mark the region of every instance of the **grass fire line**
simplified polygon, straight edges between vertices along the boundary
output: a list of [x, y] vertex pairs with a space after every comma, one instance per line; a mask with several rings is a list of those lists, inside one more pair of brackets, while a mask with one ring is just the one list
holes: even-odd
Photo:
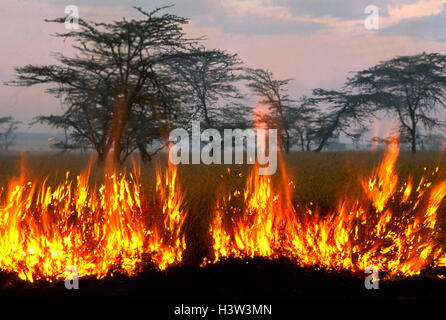
[[[400, 181], [396, 165], [400, 149], [396, 142], [391, 144], [381, 164], [371, 173], [361, 179], [361, 193], [340, 198], [335, 209], [322, 210], [315, 204], [295, 204], [292, 195], [297, 184], [290, 179], [284, 163], [280, 163], [279, 183], [273, 183], [273, 176], [259, 175], [256, 165], [246, 177], [241, 171], [236, 178], [245, 181], [240, 188], [219, 189], [212, 201], [208, 230], [211, 240], [211, 253], [196, 263], [205, 266], [229, 258], [243, 258], [262, 257], [272, 259], [286, 257], [299, 266], [316, 266], [329, 270], [350, 272], [354, 276], [363, 276], [366, 267], [373, 265], [386, 277], [405, 277], [420, 274], [424, 269], [446, 266], [446, 253], [441, 238], [440, 209], [446, 194], [446, 180], [435, 179], [440, 170], [438, 166], [431, 172], [426, 169], [420, 180], [410, 176], [406, 181]], [[136, 275], [149, 267], [160, 271], [175, 265], [181, 265], [185, 254], [192, 245], [186, 238], [188, 224], [198, 221], [199, 213], [188, 205], [189, 200], [200, 195], [187, 193], [187, 184], [181, 184], [177, 166], [159, 167], [156, 172], [156, 187], [150, 192], [144, 192], [142, 186], [144, 177], [138, 164], [125, 171], [105, 174], [103, 183], [97, 185], [92, 177], [91, 166], [74, 178], [68, 171], [62, 183], [50, 184], [47, 177], [26, 176], [26, 166], [21, 169], [21, 175], [10, 179], [0, 198], [0, 270], [17, 274], [20, 279], [30, 282], [41, 280], [52, 282], [65, 279], [67, 266], [75, 266], [80, 277], [90, 276], [100, 279], [117, 274]], [[227, 181], [231, 181], [236, 170], [227, 169]]]

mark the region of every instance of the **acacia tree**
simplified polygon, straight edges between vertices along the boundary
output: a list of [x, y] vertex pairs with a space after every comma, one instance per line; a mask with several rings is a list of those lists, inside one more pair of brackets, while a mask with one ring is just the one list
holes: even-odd
[[184, 118], [187, 119], [201, 120], [204, 127], [211, 128], [227, 128], [227, 124], [233, 122], [237, 115], [241, 116], [239, 120], [243, 119], [247, 112], [246, 108], [237, 101], [242, 98], [238, 88], [237, 83], [243, 78], [241, 74], [242, 68], [242, 61], [238, 58], [237, 54], [230, 54], [221, 50], [207, 50], [203, 47], [193, 48], [189, 56], [170, 60], [168, 64], [172, 73], [178, 76], [178, 92], [181, 92], [183, 103], [189, 106], [189, 116]]
[[310, 106], [319, 110], [319, 115], [311, 121], [311, 124], [308, 129], [308, 135], [309, 147], [310, 143], [315, 145], [314, 152], [321, 152], [330, 139], [338, 139], [341, 133], [354, 138], [356, 134], [349, 131], [352, 126], [363, 127], [367, 119], [375, 113], [369, 104], [365, 101], [363, 96], [347, 91], [329, 91], [318, 88], [313, 91], [313, 96], [309, 98], [305, 98], [305, 105]]
[[290, 125], [295, 133], [297, 140], [296, 142], [301, 151], [310, 151], [312, 142], [311, 135], [314, 129], [313, 125], [313, 121], [317, 118], [319, 110], [315, 107], [308, 103], [308, 98], [304, 96], [300, 99], [299, 103], [289, 119]]
[[[135, 8], [143, 15], [142, 19], [122, 20], [111, 23], [97, 23], [79, 19], [79, 31], [55, 35], [60, 38], [73, 40], [73, 47], [77, 53], [75, 57], [57, 56], [60, 64], [44, 66], [28, 66], [16, 68], [17, 80], [8, 84], [13, 85], [28, 86], [45, 83], [54, 83], [58, 86], [48, 91], [59, 97], [63, 97], [69, 108], [63, 116], [40, 117], [37, 119], [51, 125], [71, 129], [75, 140], [87, 140], [98, 152], [100, 160], [104, 160], [112, 149], [114, 163], [120, 163], [134, 147], [131, 143], [138, 141], [137, 147], [141, 148], [145, 147], [140, 130], [145, 130], [145, 126], [154, 122], [129, 121], [136, 116], [135, 112], [136, 106], [143, 106], [145, 119], [166, 122], [165, 116], [171, 114], [170, 108], [175, 106], [166, 103], [167, 85], [163, 82], [168, 76], [164, 75], [166, 61], [187, 55], [188, 51], [195, 40], [186, 38], [182, 28], [189, 20], [170, 14], [160, 14], [161, 8], [148, 13], [139, 8]], [[64, 23], [66, 18], [59, 18], [48, 22]], [[141, 109], [137, 112], [141, 117]], [[125, 136], [131, 133], [132, 137]]]
[[13, 145], [17, 136], [16, 133], [18, 126], [17, 126], [20, 122], [21, 121], [16, 121], [13, 117], [7, 116], [9, 117], [0, 117], [0, 150], [8, 151], [9, 147]]
[[351, 139], [353, 144], [355, 145], [356, 149], [359, 149], [359, 146], [362, 138], [370, 131], [369, 128], [365, 127], [361, 127], [356, 129], [351, 133], [350, 138]]
[[271, 72], [261, 69], [246, 69], [246, 74], [245, 78], [249, 81], [248, 86], [260, 99], [260, 104], [267, 106], [268, 110], [266, 114], [257, 112], [256, 115], [258, 121], [266, 123], [269, 127], [276, 128], [278, 131], [280, 139], [280, 146], [285, 152], [289, 152], [292, 145], [291, 125], [295, 123], [298, 113], [293, 102], [286, 93], [286, 87], [292, 79], [280, 80], [276, 80]]
[[[107, 85], [100, 84], [98, 85], [89, 87], [95, 91], [84, 90], [82, 86], [78, 89], [73, 87], [60, 87], [56, 93], [56, 97], [65, 94], [64, 103], [66, 109], [62, 115], [36, 116], [36, 121], [42, 123], [46, 123], [56, 128], [64, 129], [65, 133], [70, 132], [70, 139], [56, 143], [58, 147], [64, 150], [73, 149], [88, 145], [92, 147], [97, 153], [99, 162], [103, 162], [107, 156], [110, 150], [107, 145], [111, 139], [111, 135], [113, 116], [113, 100], [111, 90]], [[77, 80], [73, 78], [69, 81], [76, 86]], [[83, 81], [89, 82], [86, 74]]]
[[430, 131], [445, 124], [435, 117], [438, 106], [446, 107], [445, 100], [446, 78], [446, 56], [435, 53], [423, 53], [418, 55], [398, 57], [381, 63], [371, 68], [356, 73], [347, 83], [350, 87], [359, 89], [367, 100], [377, 105], [379, 109], [395, 114], [399, 120], [400, 135], [404, 139], [409, 140], [413, 154], [417, 152], [417, 141], [421, 135], [421, 128]]

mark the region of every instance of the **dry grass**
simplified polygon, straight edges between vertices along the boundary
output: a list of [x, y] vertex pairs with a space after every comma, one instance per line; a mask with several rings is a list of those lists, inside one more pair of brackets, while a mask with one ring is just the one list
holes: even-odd
[[[291, 153], [284, 156], [285, 165], [289, 178], [295, 182], [296, 187], [293, 197], [297, 203], [307, 203], [312, 202], [322, 207], [333, 208], [343, 196], [352, 197], [362, 192], [360, 181], [368, 177], [379, 164], [383, 157], [383, 153], [379, 152], [352, 152], [300, 153]], [[48, 183], [53, 184], [58, 183], [64, 179], [68, 170], [73, 177], [84, 171], [88, 166], [91, 156], [84, 154], [53, 155], [45, 153], [29, 153], [25, 155], [16, 153], [0, 154], [0, 186], [5, 187], [11, 178], [19, 176], [24, 167], [26, 176], [36, 178], [48, 177]], [[248, 165], [239, 166], [235, 165], [179, 165], [179, 177], [187, 199], [200, 202], [210, 199], [215, 199], [216, 193], [225, 190], [231, 190], [243, 188], [252, 166]], [[405, 181], [409, 175], [413, 175], [416, 181], [423, 175], [425, 167], [429, 172], [439, 166], [440, 172], [436, 179], [441, 180], [446, 179], [446, 159], [439, 152], [421, 152], [415, 155], [403, 152], [398, 158], [397, 169], [401, 181]], [[152, 192], [155, 185], [155, 169], [157, 165], [166, 166], [166, 156], [160, 155], [153, 162], [141, 165], [141, 182], [146, 192]], [[91, 182], [101, 183], [103, 179], [105, 170], [103, 166], [93, 165], [91, 176]], [[279, 183], [281, 175], [279, 170], [272, 178], [274, 182]], [[126, 167], [131, 168], [133, 162], [129, 161]], [[227, 174], [229, 168], [232, 174]]]
[[[343, 197], [358, 197], [362, 192], [361, 180], [368, 177], [379, 164], [383, 157], [383, 153], [357, 152], [302, 153], [293, 153], [284, 156], [284, 160], [288, 173], [289, 178], [293, 180], [296, 186], [293, 196], [294, 203], [308, 204], [312, 202], [324, 210], [330, 211], [334, 209]], [[187, 243], [194, 244], [189, 252], [190, 261], [197, 261], [209, 248], [209, 236], [208, 229], [210, 216], [218, 196], [232, 190], [241, 190], [245, 187], [246, 178], [253, 167], [248, 165], [240, 166], [213, 165], [209, 166], [201, 165], [179, 165], [180, 185], [184, 193], [189, 214], [186, 224]], [[21, 162], [25, 159], [26, 176], [36, 178], [48, 177], [48, 184], [56, 184], [61, 182], [69, 170], [73, 178], [86, 169], [91, 157], [84, 154], [70, 154], [58, 156], [44, 153], [34, 153], [25, 155], [11, 153], [9, 154], [0, 154], [0, 189], [6, 186], [11, 177], [21, 175]], [[397, 163], [397, 168], [401, 181], [405, 181], [409, 175], [413, 175], [416, 183], [426, 170], [431, 172], [437, 165], [441, 169], [434, 181], [446, 179], [446, 159], [438, 152], [421, 152], [415, 155], [408, 153], [401, 153]], [[158, 156], [153, 163], [141, 165], [141, 182], [146, 193], [153, 194], [155, 186], [155, 168], [157, 163], [165, 166], [167, 162], [165, 156]], [[104, 166], [93, 165], [90, 183], [102, 183], [104, 175]], [[274, 183], [280, 183], [281, 173], [277, 172], [272, 178]], [[130, 161], [126, 167], [132, 166]]]

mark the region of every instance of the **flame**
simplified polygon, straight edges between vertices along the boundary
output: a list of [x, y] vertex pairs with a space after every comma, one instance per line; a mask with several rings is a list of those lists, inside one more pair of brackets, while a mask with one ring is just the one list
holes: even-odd
[[[417, 275], [429, 267], [446, 267], [446, 252], [440, 238], [439, 211], [446, 194], [446, 181], [433, 184], [433, 178], [439, 171], [438, 166], [432, 173], [425, 168], [424, 175], [418, 182], [412, 177], [400, 182], [396, 164], [399, 153], [398, 141], [393, 140], [382, 162], [371, 175], [362, 179], [362, 194], [356, 197], [343, 197], [333, 211], [324, 212], [315, 205], [294, 205], [292, 201], [294, 182], [289, 179], [281, 156], [279, 182], [268, 176], [259, 176], [257, 166], [253, 167], [244, 188], [218, 196], [209, 229], [212, 242], [212, 256], [206, 257], [201, 265], [217, 262], [228, 257], [242, 258], [263, 257], [271, 259], [285, 257], [304, 267], [310, 266], [362, 275], [367, 266], [375, 266], [387, 277], [408, 276]], [[149, 265], [161, 270], [182, 262], [186, 246], [184, 227], [187, 212], [183, 193], [179, 185], [177, 167], [169, 165], [166, 169], [158, 168], [156, 174], [156, 193], [145, 194], [141, 188], [139, 167], [134, 165], [134, 171], [106, 174], [104, 184], [91, 186], [90, 165], [83, 174], [73, 178], [68, 171], [63, 183], [53, 187], [45, 177], [42, 181], [27, 176], [24, 164], [20, 176], [12, 179], [0, 197], [0, 270], [16, 273], [21, 279], [31, 282], [38, 280], [54, 281], [67, 278], [67, 271], [75, 267], [80, 277], [91, 276], [99, 279], [119, 273], [127, 275], [136, 275]], [[228, 169], [227, 174], [242, 175]]]
[[48, 185], [46, 179], [40, 184], [27, 180], [24, 175], [10, 182], [5, 199], [0, 205], [0, 269], [17, 273], [20, 278], [31, 282], [42, 279], [52, 281], [66, 277], [66, 268], [76, 267], [80, 277], [91, 276], [102, 278], [117, 271], [130, 276], [138, 273], [147, 259], [161, 270], [171, 264], [181, 262], [186, 240], [180, 234], [186, 214], [182, 207], [183, 199], [177, 185], [176, 167], [169, 167], [164, 174], [159, 171], [157, 176], [156, 197], [160, 210], [149, 211], [147, 205], [142, 199], [138, 173], [106, 175], [105, 183], [98, 188], [88, 186], [90, 169], [73, 180], [67, 172], [65, 182], [53, 188]]
[[[416, 275], [429, 266], [446, 266], [446, 256], [443, 252], [443, 247], [438, 238], [437, 211], [446, 195], [446, 180], [433, 187], [426, 177], [421, 180], [417, 189], [413, 190], [413, 177], [409, 178], [402, 188], [398, 189], [398, 176], [395, 169], [395, 164], [400, 151], [396, 139], [390, 146], [382, 163], [373, 174], [362, 182], [364, 189], [363, 195], [357, 199], [344, 199], [340, 201], [337, 210], [324, 214], [308, 207], [293, 206], [287, 192], [282, 189], [273, 187], [268, 177], [259, 177], [254, 169], [242, 195], [242, 210], [235, 204], [232, 196], [223, 197], [216, 207], [210, 233], [213, 240], [214, 257], [213, 262], [229, 257], [251, 257], [258, 256], [272, 258], [283, 256], [290, 258], [301, 266], [317, 266], [332, 270], [346, 270], [356, 274], [363, 273], [366, 267], [372, 265], [377, 267], [389, 277]], [[285, 180], [281, 185], [288, 185]]]

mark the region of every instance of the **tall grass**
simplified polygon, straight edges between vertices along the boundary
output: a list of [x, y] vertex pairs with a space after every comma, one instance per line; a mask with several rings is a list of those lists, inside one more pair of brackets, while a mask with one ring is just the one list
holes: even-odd
[[[295, 204], [316, 204], [323, 212], [335, 209], [340, 199], [358, 197], [362, 192], [361, 180], [366, 179], [380, 163], [384, 154], [380, 152], [352, 152], [292, 153], [283, 156], [289, 179], [294, 180], [295, 188], [292, 195]], [[219, 196], [245, 188], [246, 179], [253, 167], [249, 165], [180, 165], [178, 169], [181, 189], [185, 196], [185, 205], [188, 209], [189, 213], [185, 226], [187, 240], [189, 247], [187, 259], [197, 261], [206, 254], [210, 247], [210, 242], [208, 230], [211, 213]], [[64, 180], [68, 170], [73, 179], [87, 168], [92, 156], [87, 154], [76, 154], [54, 155], [46, 153], [31, 153], [25, 154], [9, 153], [0, 155], [0, 191], [3, 187], [3, 194], [10, 178], [19, 176], [24, 168], [27, 178], [42, 180], [46, 177], [48, 185], [55, 185]], [[421, 152], [415, 155], [402, 152], [397, 163], [397, 170], [402, 183], [412, 174], [416, 183], [424, 173], [430, 172], [438, 166], [440, 170], [433, 182], [446, 179], [446, 159], [439, 152]], [[152, 163], [140, 164], [141, 172], [140, 182], [146, 194], [153, 194], [155, 190], [155, 170], [157, 165], [165, 166], [167, 162], [165, 155], [159, 155]], [[93, 164], [90, 183], [96, 185], [103, 182], [105, 170], [104, 166]], [[273, 183], [282, 184], [280, 171], [272, 177]], [[133, 161], [129, 161], [123, 168], [131, 171]], [[439, 214], [446, 213], [445, 205], [440, 209]]]
[[[351, 197], [362, 192], [360, 181], [368, 177], [379, 164], [383, 157], [383, 152], [351, 152], [299, 153], [291, 153], [284, 156], [285, 165], [289, 178], [294, 181], [296, 187], [293, 196], [294, 202], [305, 203], [313, 202], [323, 207], [331, 208], [337, 205], [337, 201], [344, 196]], [[56, 184], [61, 182], [69, 171], [72, 178], [85, 171], [90, 161], [94, 160], [90, 154], [76, 154], [54, 155], [46, 153], [9, 153], [0, 155], [0, 187], [5, 187], [11, 178], [19, 176], [24, 167], [27, 178], [37, 179], [48, 178], [48, 184]], [[250, 165], [179, 165], [179, 177], [187, 199], [201, 202], [208, 198], [214, 199], [217, 191], [229, 190], [243, 188], [247, 176], [254, 167]], [[397, 169], [401, 181], [407, 180], [408, 175], [413, 175], [416, 182], [425, 172], [424, 168], [430, 171], [439, 165], [440, 171], [435, 179], [440, 180], [446, 179], [446, 158], [439, 152], [420, 152], [414, 155], [410, 153], [402, 152], [397, 160]], [[154, 190], [155, 182], [155, 169], [156, 165], [165, 166], [167, 162], [165, 155], [160, 155], [151, 162], [146, 164], [141, 164], [136, 157], [136, 162], [141, 168], [141, 182], [145, 191], [150, 192]], [[104, 166], [94, 164], [91, 173], [91, 183], [102, 183], [105, 170]], [[280, 169], [272, 178], [274, 182], [280, 183]], [[132, 161], [128, 161], [124, 169], [132, 170]], [[227, 174], [229, 168], [232, 174]]]

